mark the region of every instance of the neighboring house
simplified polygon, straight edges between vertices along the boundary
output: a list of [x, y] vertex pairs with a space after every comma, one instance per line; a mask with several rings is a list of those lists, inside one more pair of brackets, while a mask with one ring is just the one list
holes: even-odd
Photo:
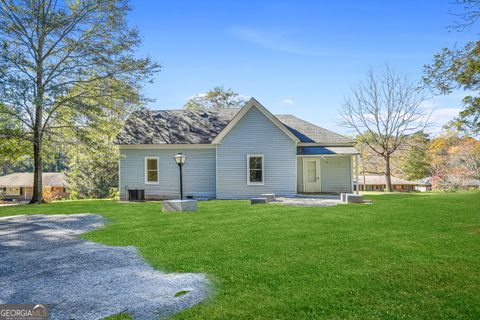
[[188, 197], [204, 197], [222, 199], [238, 199], [258, 196], [264, 193], [291, 196], [301, 193], [330, 193], [353, 192], [352, 156], [357, 156], [353, 140], [290, 115], [274, 115], [253, 98], [242, 108], [203, 111], [183, 110], [138, 111], [131, 115], [117, 138], [120, 151], [119, 186], [121, 199], [128, 199], [128, 190], [144, 190], [146, 199], [158, 199], [177, 198], [179, 194], [179, 171], [173, 157], [178, 153], [183, 153], [187, 158], [183, 171], [184, 194]]
[[452, 174], [447, 176], [444, 181], [440, 176], [433, 177], [429, 177], [419, 180], [420, 183], [418, 189], [420, 191], [431, 191], [435, 185], [435, 189], [456, 189], [461, 190], [476, 189], [480, 189], [480, 180], [478, 179], [465, 178], [465, 177]]
[[[385, 191], [386, 187], [386, 177], [383, 175], [365, 175], [365, 180], [362, 174], [359, 178], [359, 191]], [[415, 191], [419, 184], [418, 182], [410, 181], [402, 179], [397, 177], [391, 176], [391, 181], [394, 191], [401, 192], [406, 192]], [[356, 179], [355, 182], [356, 185]]]
[[468, 180], [464, 182], [463, 186], [467, 188], [473, 188], [480, 189], [480, 179], [466, 179]]
[[432, 178], [430, 177], [428, 177], [415, 181], [419, 184], [416, 186], [416, 190], [421, 192], [425, 192], [433, 190], [432, 189]]
[[[33, 192], [33, 173], [15, 173], [0, 177], [0, 196], [6, 199], [27, 200], [31, 199]], [[46, 172], [42, 174], [43, 186], [43, 190], [49, 190], [55, 192], [58, 197], [63, 198], [69, 196], [66, 189], [67, 185], [64, 173], [52, 173]]]

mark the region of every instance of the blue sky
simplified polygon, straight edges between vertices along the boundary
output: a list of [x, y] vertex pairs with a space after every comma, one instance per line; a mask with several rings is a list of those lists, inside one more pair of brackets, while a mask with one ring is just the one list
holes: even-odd
[[[338, 126], [338, 110], [353, 84], [363, 80], [369, 67], [381, 68], [387, 63], [400, 71], [409, 73], [413, 77], [421, 78], [423, 65], [431, 62], [433, 55], [443, 47], [450, 47], [474, 39], [477, 32], [473, 29], [466, 32], [449, 32], [446, 27], [455, 19], [449, 12], [458, 11], [459, 7], [452, 7], [450, 0], [394, 1], [224, 1], [193, 1], [175, 0], [167, 1], [137, 0], [131, 2], [134, 8], [129, 17], [131, 25], [139, 28], [144, 40], [139, 54], [149, 56], [164, 66], [153, 83], [146, 86], [145, 94], [156, 100], [147, 106], [153, 109], [180, 109], [188, 98], [218, 85], [230, 88], [246, 96], [253, 96], [275, 114], [293, 114], [326, 128], [347, 134], [349, 130]], [[461, 106], [462, 91], [449, 96], [432, 98], [425, 102], [425, 107], [435, 109], [432, 117], [439, 127], [456, 114]]]

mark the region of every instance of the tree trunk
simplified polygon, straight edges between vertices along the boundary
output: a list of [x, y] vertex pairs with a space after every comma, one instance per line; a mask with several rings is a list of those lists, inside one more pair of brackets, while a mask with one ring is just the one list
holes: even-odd
[[33, 137], [34, 157], [34, 171], [33, 194], [30, 203], [35, 204], [43, 203], [43, 183], [42, 179], [43, 167], [43, 161], [42, 157], [43, 149], [43, 135], [42, 128], [43, 106], [43, 89], [41, 86], [38, 91], [41, 96], [37, 97], [36, 102], [36, 106], [35, 121]]
[[43, 189], [42, 174], [43, 170], [42, 153], [42, 141], [41, 134], [37, 132], [38, 131], [36, 128], [34, 135], [34, 174], [33, 189], [33, 193], [32, 198], [30, 202], [32, 204], [38, 204], [43, 202]]
[[390, 159], [390, 155], [386, 155], [384, 159], [385, 159], [385, 169], [386, 187], [386, 191], [388, 192], [392, 192], [394, 191], [392, 187], [391, 178], [391, 174]]
[[43, 27], [45, 22], [44, 7], [40, 11], [39, 22], [37, 25], [37, 34], [39, 34], [36, 61], [36, 80], [35, 78], [36, 96], [34, 97], [35, 111], [35, 116], [33, 128], [34, 163], [34, 171], [33, 194], [30, 203], [35, 204], [43, 203], [43, 184], [42, 180], [43, 164], [42, 158], [43, 126], [43, 115], [44, 91], [43, 74], [44, 70], [43, 65], [43, 55], [44, 39]]

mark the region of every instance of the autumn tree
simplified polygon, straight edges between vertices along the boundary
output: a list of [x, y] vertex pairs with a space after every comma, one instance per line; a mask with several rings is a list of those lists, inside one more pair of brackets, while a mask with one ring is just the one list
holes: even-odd
[[462, 188], [467, 188], [472, 182], [472, 181], [480, 179], [480, 142], [472, 138], [464, 138], [458, 143], [449, 148], [448, 153], [449, 156], [448, 161], [449, 168], [448, 175], [448, 180], [455, 189]]
[[448, 165], [448, 151], [450, 147], [457, 143], [461, 139], [455, 134], [448, 133], [446, 134], [441, 134], [435, 138], [431, 140], [427, 148], [427, 152], [431, 161], [430, 162], [432, 174], [432, 184], [434, 189], [444, 189], [446, 184], [447, 176], [449, 168]]
[[441, 134], [430, 142], [427, 151], [431, 160], [432, 176], [432, 184], [435, 189], [454, 190], [467, 188], [474, 181], [480, 179], [480, 141], [470, 137], [461, 137], [455, 132], [446, 132]]
[[[126, 17], [130, 9], [127, 0], [83, 0], [79, 1], [29, 0], [0, 0], [0, 102], [6, 107], [1, 110], [3, 115], [11, 117], [21, 122], [25, 139], [31, 143], [34, 160], [34, 179], [32, 203], [42, 203], [42, 181], [44, 140], [55, 131], [72, 125], [68, 119], [64, 121], [61, 116], [63, 110], [72, 109], [79, 113], [88, 112], [92, 105], [83, 105], [80, 100], [87, 98], [94, 100], [98, 98], [115, 97], [123, 98], [126, 93], [116, 91], [115, 87], [108, 86], [106, 79], [115, 79], [138, 89], [160, 67], [147, 58], [137, 58], [134, 50], [140, 45], [140, 38], [137, 30], [128, 27]], [[103, 85], [101, 90], [91, 90], [97, 86]], [[94, 108], [104, 108], [99, 103]]]
[[379, 155], [384, 161], [384, 172], [386, 179], [386, 191], [393, 191], [391, 180], [391, 162], [392, 156], [400, 147], [407, 136], [424, 129], [428, 124], [429, 116], [422, 107], [423, 97], [418, 88], [418, 84], [403, 74], [398, 73], [387, 66], [379, 75], [371, 69], [367, 74], [366, 80], [356, 86], [352, 87], [350, 96], [346, 97], [340, 112], [342, 125], [354, 130], [361, 139], [374, 153]]
[[210, 90], [206, 93], [197, 95], [189, 99], [184, 106], [185, 109], [198, 110], [216, 109], [237, 108], [241, 107], [245, 104], [246, 100], [242, 98], [239, 94], [235, 92], [231, 89], [226, 89], [222, 86], [217, 86]]

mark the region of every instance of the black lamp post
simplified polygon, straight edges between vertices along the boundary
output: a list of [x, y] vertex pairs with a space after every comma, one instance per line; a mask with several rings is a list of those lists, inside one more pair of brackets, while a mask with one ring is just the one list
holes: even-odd
[[186, 156], [181, 153], [178, 153], [178, 154], [174, 156], [175, 161], [178, 165], [179, 166], [180, 178], [180, 195], [182, 201], [183, 199], [183, 181], [182, 172], [182, 168], [186, 161]]

